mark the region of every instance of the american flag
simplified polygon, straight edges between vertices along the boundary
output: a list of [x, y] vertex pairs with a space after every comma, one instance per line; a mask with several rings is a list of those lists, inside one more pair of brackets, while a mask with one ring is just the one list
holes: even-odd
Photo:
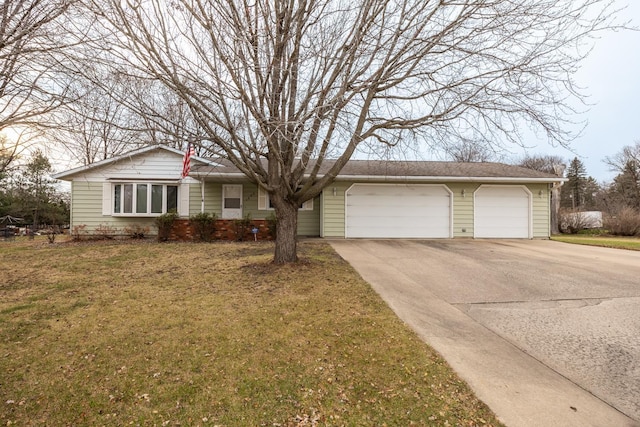
[[183, 167], [182, 171], [181, 178], [184, 178], [188, 176], [191, 168], [191, 160], [190, 162], [191, 157], [195, 155], [195, 150], [192, 144], [188, 143], [187, 149], [184, 155], [183, 163]]

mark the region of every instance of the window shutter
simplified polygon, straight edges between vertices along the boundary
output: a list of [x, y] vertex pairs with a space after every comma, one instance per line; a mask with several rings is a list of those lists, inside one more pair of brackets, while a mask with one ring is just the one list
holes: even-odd
[[102, 216], [108, 216], [112, 214], [112, 186], [110, 182], [103, 183], [102, 198]]
[[189, 192], [190, 186], [186, 183], [182, 183], [179, 187], [179, 194], [178, 213], [180, 217], [189, 217]]
[[258, 210], [267, 210], [267, 192], [263, 190], [263, 189], [259, 187], [258, 190]]

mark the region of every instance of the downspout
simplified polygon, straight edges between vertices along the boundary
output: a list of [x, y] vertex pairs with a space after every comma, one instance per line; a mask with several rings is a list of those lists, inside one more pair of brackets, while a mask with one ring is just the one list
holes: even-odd
[[[559, 234], [560, 232], [559, 216], [560, 204], [560, 190], [565, 181], [558, 181], [551, 184], [551, 206], [550, 213], [551, 217], [550, 224], [550, 229], [551, 234]], [[566, 167], [563, 163], [562, 165], [553, 165], [555, 175], [562, 179]]]
[[201, 213], [204, 213], [205, 209], [205, 202], [204, 197], [205, 193], [204, 188], [204, 180], [202, 177], [200, 181], [201, 189]]

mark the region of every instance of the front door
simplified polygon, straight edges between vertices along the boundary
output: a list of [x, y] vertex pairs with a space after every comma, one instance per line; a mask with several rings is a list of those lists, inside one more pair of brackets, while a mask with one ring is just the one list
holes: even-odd
[[242, 185], [222, 185], [222, 219], [238, 219], [242, 218]]

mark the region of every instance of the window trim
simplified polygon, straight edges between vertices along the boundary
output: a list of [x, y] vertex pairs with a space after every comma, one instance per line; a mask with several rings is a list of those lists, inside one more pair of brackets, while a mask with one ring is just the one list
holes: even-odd
[[[179, 213], [181, 200], [180, 197], [180, 183], [163, 181], [145, 181], [119, 180], [117, 181], [110, 181], [110, 194], [109, 192], [110, 206], [109, 211], [111, 216], [116, 217], [156, 217], [168, 213], [167, 205], [168, 201], [168, 187], [176, 187], [175, 211]], [[162, 208], [161, 212], [152, 212], [153, 206], [152, 200], [153, 194], [153, 186], [162, 186]], [[140, 213], [136, 212], [137, 208], [138, 185], [146, 185], [146, 212]], [[124, 185], [132, 185], [132, 195], [131, 202], [132, 212], [123, 212], [125, 205], [125, 194]], [[115, 212], [116, 199], [116, 187], [121, 185], [120, 196], [120, 212]]]
[[[269, 194], [264, 190], [262, 188], [258, 188], [258, 210], [263, 210], [272, 211], [275, 209], [271, 205]], [[314, 211], [314, 200], [310, 199], [302, 204], [302, 206], [297, 210], [302, 211]]]

